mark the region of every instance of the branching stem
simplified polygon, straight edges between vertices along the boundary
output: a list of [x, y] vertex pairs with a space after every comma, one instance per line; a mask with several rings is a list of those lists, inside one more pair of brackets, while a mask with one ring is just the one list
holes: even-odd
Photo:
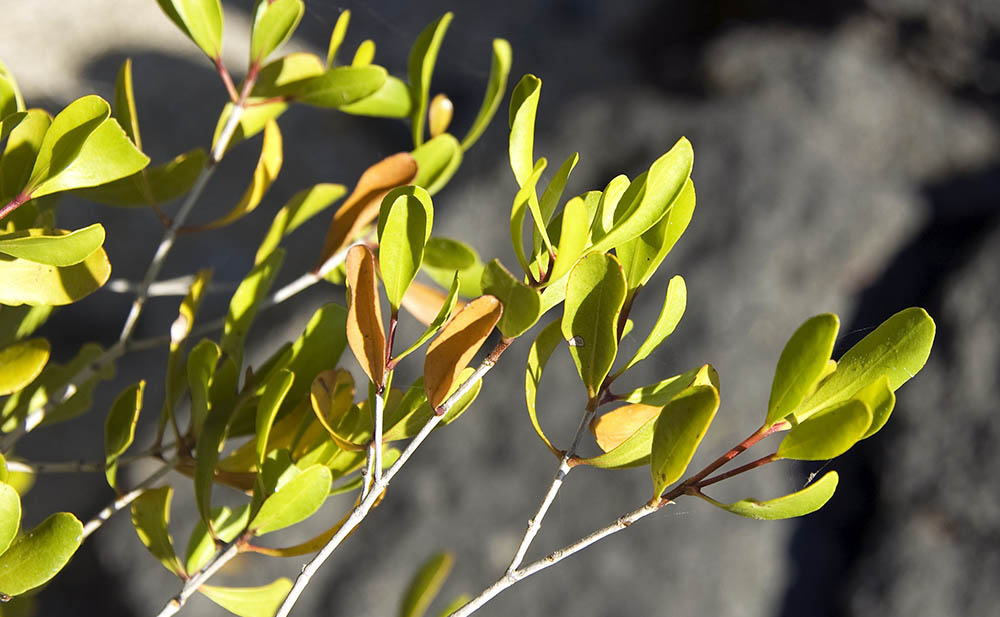
[[83, 529], [82, 536], [84, 540], [97, 530], [115, 514], [129, 505], [173, 469], [177, 462], [176, 458], [166, 462], [159, 469], [144, 480], [132, 490], [120, 496], [114, 501], [86, 523]]

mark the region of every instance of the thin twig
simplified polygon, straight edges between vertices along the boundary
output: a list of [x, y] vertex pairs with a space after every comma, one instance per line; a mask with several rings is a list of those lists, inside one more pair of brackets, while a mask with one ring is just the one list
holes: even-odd
[[83, 529], [82, 536], [84, 540], [98, 529], [116, 513], [128, 506], [176, 466], [177, 459], [173, 459], [164, 463], [162, 467], [144, 480], [134, 489], [119, 497], [90, 520], [86, 524]]
[[507, 574], [512, 574], [522, 562], [531, 544], [541, 529], [541, 524], [556, 496], [560, 490], [565, 478], [572, 469], [569, 461], [573, 457], [587, 426], [594, 417], [598, 405], [599, 397], [595, 397], [588, 405], [574, 436], [570, 447], [563, 455], [547, 492], [540, 504], [538, 510], [533, 518], [528, 521], [528, 526], [520, 544], [507, 570]]
[[484, 590], [475, 598], [450, 615], [450, 617], [466, 617], [476, 611], [503, 591], [531, 575], [547, 568], [605, 538], [626, 528], [635, 522], [657, 511], [665, 505], [660, 503], [649, 503], [615, 520], [612, 524], [597, 530], [575, 542], [570, 544], [523, 568], [508, 572], [492, 585]]
[[[147, 291], [147, 297], [178, 296], [186, 296], [192, 283], [195, 279], [195, 275], [186, 275], [169, 279], [157, 281], [151, 284]], [[134, 293], [138, 291], [141, 283], [124, 279], [111, 279], [103, 288], [114, 293]], [[236, 289], [237, 283], [216, 283], [212, 282], [205, 287], [206, 293], [221, 292], [231, 292]]]
[[198, 589], [202, 585], [225, 565], [240, 553], [240, 543], [243, 539], [242, 535], [227, 545], [222, 551], [218, 552], [208, 564], [186, 581], [181, 591], [164, 606], [157, 617], [169, 617], [179, 612], [186, 602]]
[[374, 434], [372, 444], [372, 450], [374, 465], [372, 478], [377, 482], [381, 478], [382, 472], [382, 444], [383, 424], [384, 398], [383, 394], [376, 393], [375, 397], [374, 424]]
[[[303, 567], [292, 588], [279, 608], [275, 617], [287, 617], [305, 588], [322, 565], [342, 542], [367, 515], [395, 475], [406, 463], [416, 450], [444, 417], [444, 413], [432, 415], [403, 451], [398, 459], [382, 477], [372, 483], [373, 488], [365, 498], [358, 504], [328, 543]], [[472, 374], [438, 409], [445, 412], [453, 406], [496, 364], [497, 360], [513, 340], [504, 338]]]

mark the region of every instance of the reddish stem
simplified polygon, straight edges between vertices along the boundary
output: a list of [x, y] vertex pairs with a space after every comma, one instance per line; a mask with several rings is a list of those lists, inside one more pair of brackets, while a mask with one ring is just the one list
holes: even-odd
[[729, 471], [704, 480], [698, 483], [695, 488], [700, 489], [735, 476], [757, 468], [775, 461], [779, 460], [776, 453], [762, 457], [744, 465]]
[[2, 219], [22, 205], [26, 202], [31, 199], [31, 195], [27, 193], [20, 193], [11, 201], [0, 209], [0, 219]]
[[398, 310], [392, 312], [390, 316], [388, 333], [385, 352], [385, 365], [387, 370], [391, 370], [395, 367], [395, 363], [392, 360], [392, 351], [398, 320]]
[[781, 422], [769, 427], [763, 427], [732, 448], [683, 484], [690, 486], [696, 485], [710, 474], [766, 437], [783, 428], [785, 423]]
[[224, 65], [221, 56], [215, 59], [215, 65], [232, 102], [237, 102], [239, 95], [236, 89], [233, 81], [231, 75]]

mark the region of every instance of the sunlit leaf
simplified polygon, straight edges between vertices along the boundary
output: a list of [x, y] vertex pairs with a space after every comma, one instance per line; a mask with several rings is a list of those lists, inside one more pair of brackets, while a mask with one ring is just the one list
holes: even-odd
[[821, 508], [832, 497], [837, 485], [839, 477], [836, 471], [831, 471], [815, 482], [795, 493], [771, 500], [763, 501], [748, 498], [731, 504], [720, 503], [703, 495], [699, 496], [716, 506], [737, 515], [756, 520], [777, 520], [802, 516], [813, 512]]
[[463, 152], [457, 139], [450, 134], [446, 133], [434, 137], [419, 146], [411, 153], [417, 163], [419, 171], [413, 183], [426, 188], [429, 194], [433, 195], [442, 189], [455, 174], [461, 163], [463, 156]]
[[839, 328], [839, 318], [832, 314], [821, 314], [809, 319], [800, 326], [785, 345], [778, 362], [772, 386], [765, 426], [769, 426], [781, 420], [801, 403], [820, 378], [830, 358]]
[[204, 169], [208, 157], [204, 150], [198, 148], [178, 155], [170, 161], [160, 165], [149, 167], [135, 174], [95, 187], [78, 190], [75, 194], [87, 200], [106, 205], [125, 207], [129, 206], [146, 207], [152, 204], [163, 204], [186, 194], [193, 186]]
[[853, 398], [866, 404], [872, 413], [872, 422], [862, 439], [870, 437], [880, 430], [888, 420], [895, 405], [895, 396], [889, 384], [888, 376], [883, 376], [857, 392]]
[[133, 442], [135, 435], [135, 430], [142, 404], [145, 385], [145, 380], [139, 382], [125, 389], [115, 400], [105, 420], [105, 462], [106, 476], [111, 488], [116, 489], [116, 476], [118, 459]]
[[659, 315], [649, 335], [636, 352], [632, 358], [617, 374], [622, 374], [655, 351], [673, 332], [683, 315], [686, 307], [687, 293], [686, 285], [682, 276], [676, 275], [669, 281], [665, 299]]
[[[423, 378], [419, 378], [410, 388], [400, 402], [393, 415], [386, 417], [386, 430], [382, 439], [387, 442], [414, 437], [435, 414], [427, 400], [423, 387]], [[477, 380], [447, 411], [436, 428], [441, 428], [458, 419], [474, 402], [482, 388], [482, 380]], [[445, 399], [451, 396], [474, 372], [473, 367], [466, 367], [453, 382]]]
[[638, 237], [616, 247], [616, 253], [623, 265], [629, 285], [630, 293], [646, 284], [659, 267], [686, 229], [693, 214], [695, 203], [695, 191], [693, 182], [689, 178], [681, 193], [673, 203], [667, 215]]
[[268, 438], [276, 416], [294, 380], [294, 375], [286, 369], [280, 369], [265, 384], [263, 393], [257, 407], [255, 436], [258, 468], [262, 465], [267, 451]]
[[0, 198], [5, 203], [16, 196], [28, 183], [39, 150], [52, 121], [48, 113], [40, 109], [32, 109], [4, 118], [0, 125], [0, 143], [6, 136], [6, 146], [0, 159]]
[[352, 103], [339, 107], [339, 111], [353, 115], [377, 117], [400, 118], [405, 118], [410, 115], [412, 107], [409, 89], [405, 82], [389, 74], [380, 88], [371, 94]]
[[376, 49], [374, 41], [367, 39], [360, 43], [354, 54], [351, 64], [351, 66], [358, 67], [370, 65], [373, 61]]
[[22, 389], [39, 376], [48, 361], [50, 352], [50, 345], [46, 339], [37, 338], [17, 342], [0, 349], [0, 396], [7, 395]]
[[581, 259], [569, 273], [561, 330], [564, 338], [569, 343], [570, 352], [590, 399], [596, 397], [614, 361], [617, 351], [617, 321], [625, 299], [626, 283], [620, 264], [613, 256], [597, 253], [592, 253]]
[[214, 229], [228, 225], [240, 219], [250, 213], [258, 206], [264, 195], [273, 183], [281, 169], [283, 158], [283, 151], [282, 138], [277, 123], [273, 120], [269, 120], [265, 126], [260, 156], [250, 184], [237, 204], [223, 217], [202, 226], [203, 229]]
[[97, 223], [71, 232], [58, 230], [31, 229], [0, 235], [0, 256], [4, 255], [50, 266], [70, 266], [80, 263], [100, 248], [104, 244], [105, 230], [101, 224]]
[[533, 326], [540, 316], [540, 295], [538, 291], [516, 279], [498, 260], [494, 259], [484, 269], [481, 284], [483, 292], [495, 296], [505, 308], [497, 327], [505, 337], [513, 338], [522, 334]]
[[386, 81], [387, 75], [385, 68], [375, 65], [358, 67], [343, 66], [330, 69], [321, 74], [288, 83], [277, 91], [279, 96], [287, 96], [300, 103], [326, 108], [337, 108], [357, 102], [378, 91]]
[[541, 330], [530, 348], [525, 375], [525, 389], [527, 408], [532, 425], [536, 433], [554, 455], [561, 457], [563, 453], [556, 448], [545, 434], [537, 417], [536, 403], [537, 393], [544, 369], [552, 353], [562, 340], [561, 325], [559, 321], [554, 321]]
[[132, 523], [140, 540], [150, 552], [156, 558], [170, 571], [180, 576], [184, 575], [184, 570], [176, 554], [168, 529], [173, 488], [168, 486], [145, 490], [132, 504], [131, 511]]
[[310, 403], [317, 419], [340, 449], [348, 451], [359, 451], [363, 449], [362, 445], [351, 441], [351, 436], [354, 431], [353, 421], [349, 427], [344, 427], [345, 416], [351, 411], [354, 397], [354, 382], [351, 374], [341, 368], [322, 371], [314, 380], [310, 390]]
[[[263, 100], [282, 96], [287, 85], [307, 78], [314, 77], [324, 74], [326, 70], [321, 59], [314, 54], [305, 52], [295, 52], [280, 57], [264, 65], [259, 72], [251, 93], [251, 98], [248, 102], [258, 103]], [[257, 104], [245, 108], [244, 113], [250, 112]]]
[[637, 432], [642, 426], [660, 414], [662, 406], [642, 404], [629, 404], [615, 409], [602, 415], [591, 422], [590, 428], [599, 447], [605, 452], [611, 451]]
[[883, 375], [888, 376], [890, 388], [895, 391], [921, 369], [929, 356], [935, 333], [935, 323], [924, 309], [913, 307], [896, 313], [844, 354], [839, 361], [836, 371], [823, 382], [813, 395], [791, 412], [796, 421], [800, 422], [819, 411], [847, 400], [862, 388]]
[[865, 435], [872, 422], [872, 413], [865, 402], [852, 399], [813, 416], [792, 428], [781, 442], [777, 452], [779, 458], [799, 460], [828, 460], [843, 454]]
[[[208, 525], [211, 515], [211, 490], [215, 476], [216, 464], [225, 441], [231, 410], [225, 406], [209, 404], [207, 414], [202, 425], [195, 448], [194, 492], [197, 509], [203, 521]], [[211, 384], [213, 392], [217, 381], [225, 384], [227, 373], [230, 377], [238, 373], [238, 369], [234, 370], [235, 364], [231, 358], [223, 357], [212, 378]], [[194, 399], [196, 387], [202, 384], [189, 383]]]
[[503, 310], [498, 298], [488, 295], [484, 295], [472, 301], [454, 316], [431, 343], [428, 349], [424, 365], [424, 385], [428, 400], [435, 409], [444, 402], [456, 379], [484, 342], [500, 318]]
[[540, 93], [541, 80], [530, 74], [524, 76], [515, 87], [511, 97], [509, 116], [510, 135], [509, 140], [509, 155], [511, 167], [519, 186], [524, 187], [532, 173], [535, 166], [533, 151], [535, 120]]
[[428, 112], [429, 130], [431, 138], [437, 137], [445, 133], [450, 125], [454, 112], [454, 106], [450, 99], [443, 93], [439, 93], [431, 100]]
[[223, 27], [223, 18], [220, 0], [156, 0], [162, 10], [178, 27], [187, 36], [212, 60], [220, 58]]
[[386, 359], [386, 347], [385, 330], [382, 319], [381, 304], [376, 277], [374, 258], [367, 246], [359, 245], [351, 248], [347, 256], [348, 285], [349, 295], [347, 326], [347, 339], [351, 349], [359, 363], [373, 384], [380, 388], [383, 382]]
[[416, 162], [409, 153], [401, 152], [386, 158], [368, 168], [361, 176], [352, 193], [344, 202], [334, 215], [327, 232], [320, 260], [321, 265], [351, 243], [363, 229], [377, 218], [382, 200], [391, 189], [411, 183], [418, 171]]
[[64, 267], [41, 264], [30, 261], [0, 256], [0, 304], [13, 305], [63, 305], [78, 301], [101, 287], [109, 279], [111, 267], [104, 249], [98, 249], [83, 261], [74, 265]]
[[[6, 477], [0, 481], [0, 556], [4, 553], [15, 538], [20, 527], [21, 515], [21, 504], [19, 495], [14, 488], [3, 481]], [[5, 462], [0, 462], [3, 467], [3, 475], [6, 476], [6, 466]]]
[[437, 553], [429, 558], [420, 568], [411, 580], [403, 599], [400, 612], [400, 617], [422, 617], [442, 587], [454, 564], [454, 557], [449, 553]]
[[[217, 549], [215, 542], [204, 522], [198, 518], [191, 534], [185, 553], [184, 563], [187, 572], [193, 574], [201, 569], [210, 562]], [[239, 507], [234, 511], [227, 507], [216, 508], [212, 510], [212, 525], [219, 539], [225, 542], [231, 542], [245, 529], [249, 520], [249, 504]]]
[[292, 587], [292, 580], [282, 577], [265, 586], [237, 588], [233, 587], [220, 587], [208, 585], [202, 585], [197, 589], [211, 600], [228, 611], [240, 617], [273, 617], [279, 608]]
[[16, 81], [11, 73], [4, 64], [0, 61], [0, 120], [2, 120], [10, 115], [25, 109], [25, 105]]
[[112, 116], [121, 126], [128, 137], [141, 152], [142, 145], [138, 122], [134, 95], [131, 58], [126, 58], [118, 72], [115, 84], [112, 112]]
[[336, 55], [344, 39], [349, 23], [351, 11], [343, 8], [331, 32], [331, 36], [329, 41], [326, 65], [327, 69], [332, 68], [336, 59]]
[[587, 206], [582, 198], [575, 197], [567, 202], [562, 213], [556, 260], [548, 276], [550, 281], [557, 281], [567, 274], [586, 249], [589, 238], [589, 222], [586, 211]]
[[232, 296], [225, 322], [220, 346], [224, 352], [233, 358], [237, 367], [241, 367], [245, 340], [261, 303], [267, 295], [284, 259], [284, 251], [278, 248], [263, 261], [252, 268]]
[[22, 306], [16, 307], [0, 306], [0, 347], [5, 347], [14, 342], [22, 340], [31, 335], [48, 319], [52, 312], [52, 306]]
[[712, 385], [719, 389], [718, 374], [712, 366], [706, 364], [701, 367], [647, 386], [637, 388], [619, 398], [626, 402], [657, 406], [663, 406], [683, 390], [692, 384], [694, 380], [705, 385]]
[[[547, 164], [546, 160], [543, 158], [538, 161], [533, 170], [525, 180], [524, 184], [516, 194], [512, 205], [510, 220], [510, 233], [513, 247], [519, 263], [524, 271], [528, 273], [529, 267], [524, 247], [523, 230], [523, 223], [527, 211], [531, 209], [534, 222], [534, 229], [542, 235], [543, 229], [535, 189], [536, 184]], [[551, 242], [548, 238], [547, 232], [544, 232], [543, 239], [547, 248], [551, 246]]]
[[251, 62], [260, 62], [288, 40], [296, 29], [304, 12], [304, 5], [302, 0], [263, 0], [255, 7], [251, 39]]
[[263, 535], [295, 524], [311, 516], [325, 501], [332, 482], [330, 470], [320, 465], [313, 465], [293, 478], [266, 499], [249, 526], [256, 535]]
[[82, 542], [82, 524], [72, 514], [62, 512], [51, 515], [31, 531], [17, 538], [9, 548], [0, 557], [0, 592], [10, 596], [16, 596], [44, 584], [57, 574], [68, 562]]
[[708, 429], [719, 406], [719, 393], [713, 386], [695, 386], [673, 398], [663, 409], [656, 421], [650, 459], [655, 498], [660, 496], [666, 488], [681, 478]]
[[[426, 323], [427, 328], [408, 348], [394, 356], [393, 361], [397, 363], [403, 358], [418, 349], [431, 338], [444, 324], [450, 317], [458, 302], [459, 279], [457, 271], [447, 295], [432, 295], [425, 293], [429, 290], [432, 293], [437, 291], [415, 282], [411, 284], [402, 300], [402, 305], [422, 323], [421, 316], [416, 315], [416, 312], [422, 312], [429, 316], [437, 304], [437, 314]], [[419, 304], [419, 308], [414, 307]]]
[[461, 143], [462, 149], [467, 150], [479, 139], [498, 109], [506, 88], [512, 60], [512, 54], [510, 44], [504, 39], [493, 39], [491, 69], [482, 104], [472, 125]]
[[414, 103], [411, 113], [411, 121], [413, 141], [415, 146], [420, 146], [424, 141], [424, 128], [431, 80], [442, 41], [454, 14], [450, 12], [446, 12], [442, 17], [428, 25], [417, 38], [410, 51], [408, 62], [408, 77], [411, 93], [411, 97]]
[[257, 251], [255, 258], [255, 264], [260, 264], [278, 246], [282, 239], [311, 218], [331, 205], [346, 193], [346, 189], [343, 185], [322, 183], [302, 190], [295, 194], [278, 212], [273, 219], [268, 232]]
[[600, 194], [596, 212], [592, 220], [592, 228], [591, 235], [595, 240], [603, 237], [613, 229], [615, 221], [615, 216], [618, 211], [619, 205], [626, 206], [633, 201], [641, 198], [641, 192], [648, 173], [642, 173], [631, 183], [626, 175], [618, 175], [611, 180]]
[[417, 185], [394, 189], [384, 199], [380, 209], [377, 227], [379, 246], [379, 263], [382, 280], [393, 315], [397, 312], [402, 298], [420, 267], [426, 242], [430, 237], [433, 221], [433, 205], [427, 191]]

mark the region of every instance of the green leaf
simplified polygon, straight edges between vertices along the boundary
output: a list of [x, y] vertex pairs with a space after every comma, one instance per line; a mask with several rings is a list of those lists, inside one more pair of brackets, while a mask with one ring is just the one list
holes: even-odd
[[658, 498], [667, 488], [681, 478], [708, 429], [719, 406], [719, 393], [713, 386], [694, 386], [677, 395], [663, 409], [656, 420], [650, 458], [651, 462], [651, 471], [654, 487], [654, 498]]
[[552, 245], [547, 235], [542, 229], [541, 216], [535, 192], [535, 186], [548, 162], [542, 157], [537, 163], [534, 169], [514, 198], [510, 219], [510, 231], [512, 243], [517, 259], [523, 270], [527, 273], [529, 269], [528, 261], [524, 250], [523, 225], [526, 211], [530, 209], [535, 223], [534, 229], [538, 230], [548, 248]]
[[342, 306], [332, 302], [317, 309], [308, 322], [302, 334], [293, 344], [288, 363], [283, 366], [294, 374], [295, 380], [283, 403], [278, 415], [281, 416], [307, 397], [313, 379], [323, 370], [336, 364], [346, 346], [346, 326], [347, 310]]
[[592, 253], [581, 259], [570, 272], [566, 290], [566, 297], [561, 329], [564, 339], [570, 344], [570, 352], [590, 399], [595, 399], [617, 355], [617, 321], [625, 299], [626, 283], [621, 267], [616, 258], [600, 253]]
[[411, 114], [411, 121], [413, 141], [415, 146], [420, 146], [424, 141], [424, 130], [429, 94], [430, 84], [437, 58], [443, 38], [453, 17], [452, 12], [447, 12], [442, 17], [428, 25], [417, 38], [410, 51], [408, 62], [408, 78], [413, 104]]
[[153, 204], [163, 204], [186, 194], [193, 186], [203, 171], [208, 157], [204, 150], [198, 148], [179, 155], [163, 164], [147, 168], [135, 174], [95, 187], [77, 190], [75, 194], [87, 200], [106, 205], [122, 207], [147, 207]]
[[461, 143], [462, 149], [467, 150], [479, 139], [498, 109], [506, 89], [508, 79], [512, 61], [512, 54], [509, 42], [504, 39], [497, 38], [493, 40], [491, 70], [482, 104], [471, 127]]
[[39, 150], [53, 119], [44, 111], [37, 108], [6, 117], [0, 124], [0, 143], [6, 135], [7, 141], [0, 163], [0, 199], [5, 203], [17, 196], [28, 183]]
[[[251, 93], [251, 98], [249, 102], [259, 103], [267, 99], [284, 96], [288, 85], [304, 79], [323, 75], [326, 71], [321, 59], [313, 53], [295, 52], [278, 58], [268, 63], [261, 68]], [[244, 113], [251, 111], [256, 105], [245, 108]]]
[[720, 508], [743, 517], [759, 520], [778, 520], [802, 516], [813, 512], [821, 508], [833, 495], [839, 479], [837, 472], [831, 471], [815, 482], [795, 493], [771, 500], [763, 501], [748, 498], [731, 504], [724, 504], [700, 494], [699, 497]]
[[556, 260], [549, 274], [549, 280], [557, 281], [567, 274], [586, 249], [589, 238], [589, 221], [586, 210], [586, 203], [579, 197], [575, 197], [567, 202], [562, 213]]
[[130, 140], [136, 145], [137, 149], [142, 150], [142, 145], [134, 96], [132, 72], [132, 62], [130, 58], [126, 58], [119, 70], [115, 83], [112, 116], [121, 126]]
[[600, 194], [595, 215], [592, 219], [592, 237], [596, 240], [604, 237], [613, 229], [619, 206], [626, 207], [636, 200], [641, 198], [645, 180], [649, 173], [644, 173], [637, 177], [634, 182], [630, 182], [627, 176], [621, 175], [614, 177]]
[[304, 12], [304, 5], [302, 0], [261, 0], [255, 8], [251, 38], [251, 62], [261, 62], [279, 47], [289, 40], [299, 23]]
[[263, 393], [257, 407], [255, 436], [258, 468], [262, 466], [267, 452], [267, 444], [272, 426], [279, 410], [294, 381], [294, 375], [286, 369], [280, 369], [271, 376], [265, 384]]
[[561, 325], [560, 321], [553, 321], [540, 331], [530, 349], [525, 374], [525, 391], [527, 408], [532, 425], [538, 436], [554, 455], [561, 457], [562, 453], [556, 448], [545, 434], [537, 417], [536, 403], [537, 393], [544, 369], [552, 353], [562, 340]]
[[422, 617], [440, 590], [448, 576], [454, 564], [454, 557], [449, 553], [442, 552], [431, 556], [420, 568], [411, 580], [401, 606], [400, 617]]
[[10, 344], [23, 339], [32, 334], [45, 323], [52, 311], [52, 307], [43, 305], [34, 307], [27, 306], [13, 307], [0, 306], [0, 347], [5, 347]]
[[276, 613], [292, 587], [292, 580], [282, 577], [265, 586], [240, 588], [201, 585], [198, 590], [214, 602], [232, 613], [241, 617], [273, 617]]
[[[0, 556], [4, 553], [15, 538], [20, 527], [21, 515], [21, 503], [17, 491], [11, 486], [0, 480]], [[6, 466], [5, 462], [0, 462], [3, 467], [3, 474], [6, 475]]]
[[454, 175], [462, 162], [463, 152], [457, 139], [448, 132], [435, 137], [419, 146], [411, 153], [418, 165], [418, 174], [413, 183], [426, 188], [429, 194], [433, 195], [440, 191]]
[[[185, 553], [185, 568], [188, 573], [193, 574], [207, 565], [217, 551], [215, 542], [203, 521], [198, 519], [191, 534]], [[249, 520], [250, 504], [245, 504], [234, 511], [227, 507], [216, 508], [212, 510], [212, 525], [219, 539], [225, 542], [231, 542], [245, 529]]]
[[350, 10], [343, 9], [340, 14], [331, 32], [331, 36], [328, 46], [328, 51], [326, 65], [327, 69], [332, 68], [336, 59], [336, 55], [345, 37], [351, 15]]
[[777, 452], [779, 458], [798, 460], [826, 460], [834, 458], [847, 451], [865, 435], [872, 422], [872, 413], [865, 402], [852, 399], [813, 416], [792, 428], [781, 442]]
[[131, 511], [132, 524], [140, 540], [150, 552], [168, 570], [180, 576], [184, 576], [184, 569], [176, 555], [172, 539], [168, 530], [170, 515], [170, 506], [173, 494], [173, 488], [168, 486], [145, 490], [132, 504]]
[[476, 251], [469, 245], [461, 241], [443, 237], [431, 237], [426, 243], [422, 266], [437, 268], [449, 272], [449, 281], [452, 277], [451, 274], [456, 271], [462, 271], [474, 267], [479, 261], [479, 257]]
[[49, 233], [43, 229], [31, 229], [0, 235], [0, 253], [32, 262], [54, 266], [71, 266], [82, 262], [102, 246], [105, 238], [105, 230], [101, 224], [97, 223], [69, 233], [59, 230]]
[[[427, 400], [422, 376], [410, 386], [398, 404], [387, 413], [385, 420], [385, 432], [382, 437], [385, 442], [409, 439], [417, 435], [427, 421], [435, 414]], [[479, 380], [452, 406], [439, 423], [437, 428], [448, 425], [462, 415], [476, 399], [482, 387], [482, 381]], [[452, 384], [446, 396], [451, 396], [474, 372], [474, 368], [466, 367]]]
[[125, 389], [115, 400], [105, 420], [105, 460], [106, 477], [111, 488], [117, 490], [116, 477], [118, 459], [133, 442], [135, 435], [135, 430], [142, 404], [145, 385], [145, 380], [141, 381]]
[[302, 190], [295, 194], [278, 212], [274, 218], [270, 227], [255, 256], [255, 264], [259, 264], [273, 252], [283, 238], [314, 216], [327, 208], [346, 193], [346, 189], [343, 185], [323, 183]]
[[71, 514], [63, 512], [53, 514], [29, 532], [19, 537], [0, 557], [0, 593], [12, 596], [18, 596], [47, 582], [65, 566], [82, 542], [82, 523]]
[[870, 437], [880, 430], [888, 420], [895, 405], [895, 396], [890, 387], [888, 376], [883, 376], [857, 392], [852, 398], [864, 402], [872, 412], [872, 422], [862, 439]]
[[687, 291], [685, 282], [681, 275], [676, 275], [669, 281], [665, 300], [660, 313], [649, 335], [626, 365], [616, 373], [616, 376], [624, 373], [639, 362], [646, 358], [660, 346], [673, 332], [683, 315], [686, 307]]
[[[228, 146], [224, 152], [228, 152], [237, 144], [256, 135], [265, 129], [268, 124], [282, 115], [289, 108], [289, 103], [280, 101], [265, 102], [263, 98], [252, 98], [247, 101], [253, 105], [246, 107], [229, 142]], [[215, 149], [232, 112], [233, 103], [226, 103], [219, 117], [213, 137], [212, 148]]]
[[386, 79], [380, 88], [373, 93], [355, 102], [339, 107], [339, 111], [353, 115], [392, 118], [405, 118], [409, 116], [412, 108], [411, 104], [410, 91], [405, 82], [391, 75], [387, 75]]
[[256, 208], [279, 174], [283, 160], [283, 143], [280, 131], [277, 124], [274, 120], [269, 120], [266, 124], [261, 145], [261, 152], [251, 181], [240, 200], [226, 215], [200, 227], [204, 229], [214, 229], [226, 226], [244, 217]]
[[535, 121], [541, 86], [541, 80], [535, 76], [528, 74], [523, 77], [515, 87], [511, 97], [509, 116], [510, 135], [509, 140], [509, 156], [511, 167], [519, 186], [523, 188], [533, 173], [535, 166], [533, 151]]
[[838, 363], [837, 370], [823, 382], [812, 396], [791, 412], [795, 421], [800, 422], [821, 410], [849, 399], [862, 388], [883, 375], [888, 376], [890, 389], [895, 391], [921, 369], [929, 356], [935, 333], [935, 323], [924, 309], [913, 307], [896, 313], [844, 354]]
[[497, 326], [504, 337], [513, 338], [521, 335], [533, 326], [540, 317], [540, 293], [517, 279], [495, 258], [484, 269], [481, 281], [482, 292], [495, 296], [505, 308]]
[[393, 361], [398, 364], [399, 361], [418, 349], [424, 344], [431, 339], [450, 317], [456, 305], [458, 296], [459, 286], [459, 277], [457, 272], [456, 272], [446, 298], [434, 319], [428, 325], [425, 331], [404, 351], [394, 356]]
[[322, 74], [291, 82], [278, 89], [278, 95], [291, 97], [300, 103], [325, 108], [338, 108], [358, 101], [378, 91], [383, 85], [388, 77], [384, 67], [373, 65], [361, 67], [338, 67], [330, 69]]
[[221, 5], [219, 0], [156, 0], [162, 10], [209, 58], [214, 60], [220, 58], [223, 26], [223, 17]]
[[309, 517], [318, 510], [325, 500], [332, 484], [331, 471], [322, 465], [313, 465], [294, 477], [266, 499], [249, 526], [256, 535], [261, 535], [291, 526]]
[[278, 248], [262, 262], [251, 269], [232, 296], [226, 318], [220, 345], [223, 351], [233, 358], [236, 366], [241, 368], [245, 341], [251, 325], [256, 316], [260, 303], [265, 299], [284, 258], [284, 250]]
[[659, 382], [638, 388], [620, 397], [621, 401], [657, 406], [664, 406], [682, 391], [692, 384], [692, 380], [701, 373], [702, 380], [713, 385], [718, 389], [718, 375], [710, 364], [702, 367], [690, 370], [682, 374], [663, 380]]
[[[219, 454], [224, 446], [231, 410], [223, 406], [214, 406], [209, 403], [207, 414], [201, 428], [195, 448], [194, 490], [196, 505], [203, 521], [208, 525], [211, 515], [211, 491], [215, 475]], [[235, 365], [231, 359], [224, 358], [212, 379], [213, 391], [216, 381], [227, 372], [232, 373], [231, 367]], [[194, 399], [195, 388], [197, 384], [191, 383], [192, 399]], [[227, 364], [231, 370], [227, 371]]]
[[188, 355], [186, 366], [188, 385], [191, 395], [191, 412], [190, 427], [195, 435], [199, 434], [209, 410], [209, 386], [219, 359], [222, 355], [222, 351], [214, 341], [203, 339], [192, 348]]
[[839, 328], [839, 318], [832, 314], [821, 314], [809, 319], [800, 326], [788, 341], [780, 356], [773, 381], [767, 414], [764, 425], [768, 427], [781, 420], [800, 405], [820, 378], [830, 358]]
[[0, 350], [0, 396], [7, 395], [22, 389], [33, 381], [39, 376], [48, 361], [50, 352], [50, 345], [46, 339], [34, 338], [14, 343]]
[[423, 257], [424, 246], [430, 237], [433, 220], [433, 204], [427, 191], [418, 186], [408, 186], [394, 189], [383, 200], [379, 214], [377, 228], [379, 244], [379, 261], [383, 284], [393, 315], [398, 311], [404, 294], [418, 271]]
[[542, 224], [547, 224], [552, 218], [557, 208], [560, 201], [569, 177], [579, 160], [579, 153], [574, 153], [567, 158], [547, 185], [540, 201], [540, 210], [542, 217]]
[[13, 76], [4, 64], [0, 61], [0, 120], [2, 120], [10, 115], [24, 110], [25, 106], [22, 96], [16, 81]]
[[[104, 249], [98, 249], [80, 263], [69, 266], [52, 266], [21, 259], [0, 256], [0, 304], [13, 305], [64, 305], [78, 301], [100, 288], [109, 279], [111, 267]], [[32, 233], [41, 230], [28, 230]]]
[[360, 43], [355, 52], [351, 65], [356, 67], [361, 66], [367, 66], [371, 64], [374, 58], [376, 49], [374, 41], [367, 39]]
[[666, 215], [644, 233], [632, 240], [616, 247], [615, 251], [623, 265], [629, 285], [630, 294], [640, 287], [646, 285], [686, 229], [693, 214], [695, 203], [694, 183], [689, 179]]
[[630, 241], [644, 233], [668, 213], [670, 207], [681, 193], [690, 175], [693, 164], [693, 150], [689, 141], [685, 138], [681, 138], [672, 149], [653, 162], [641, 187], [641, 196], [630, 202], [625, 199], [639, 181], [638, 177], [632, 184], [615, 211], [613, 226], [604, 237], [596, 238], [592, 250], [603, 252]]
[[133, 174], [146, 167], [150, 160], [137, 149], [117, 122], [109, 118], [110, 110], [109, 104], [99, 97], [91, 95], [76, 100], [58, 114], [45, 134], [26, 190], [35, 198], [58, 192], [101, 185]]

